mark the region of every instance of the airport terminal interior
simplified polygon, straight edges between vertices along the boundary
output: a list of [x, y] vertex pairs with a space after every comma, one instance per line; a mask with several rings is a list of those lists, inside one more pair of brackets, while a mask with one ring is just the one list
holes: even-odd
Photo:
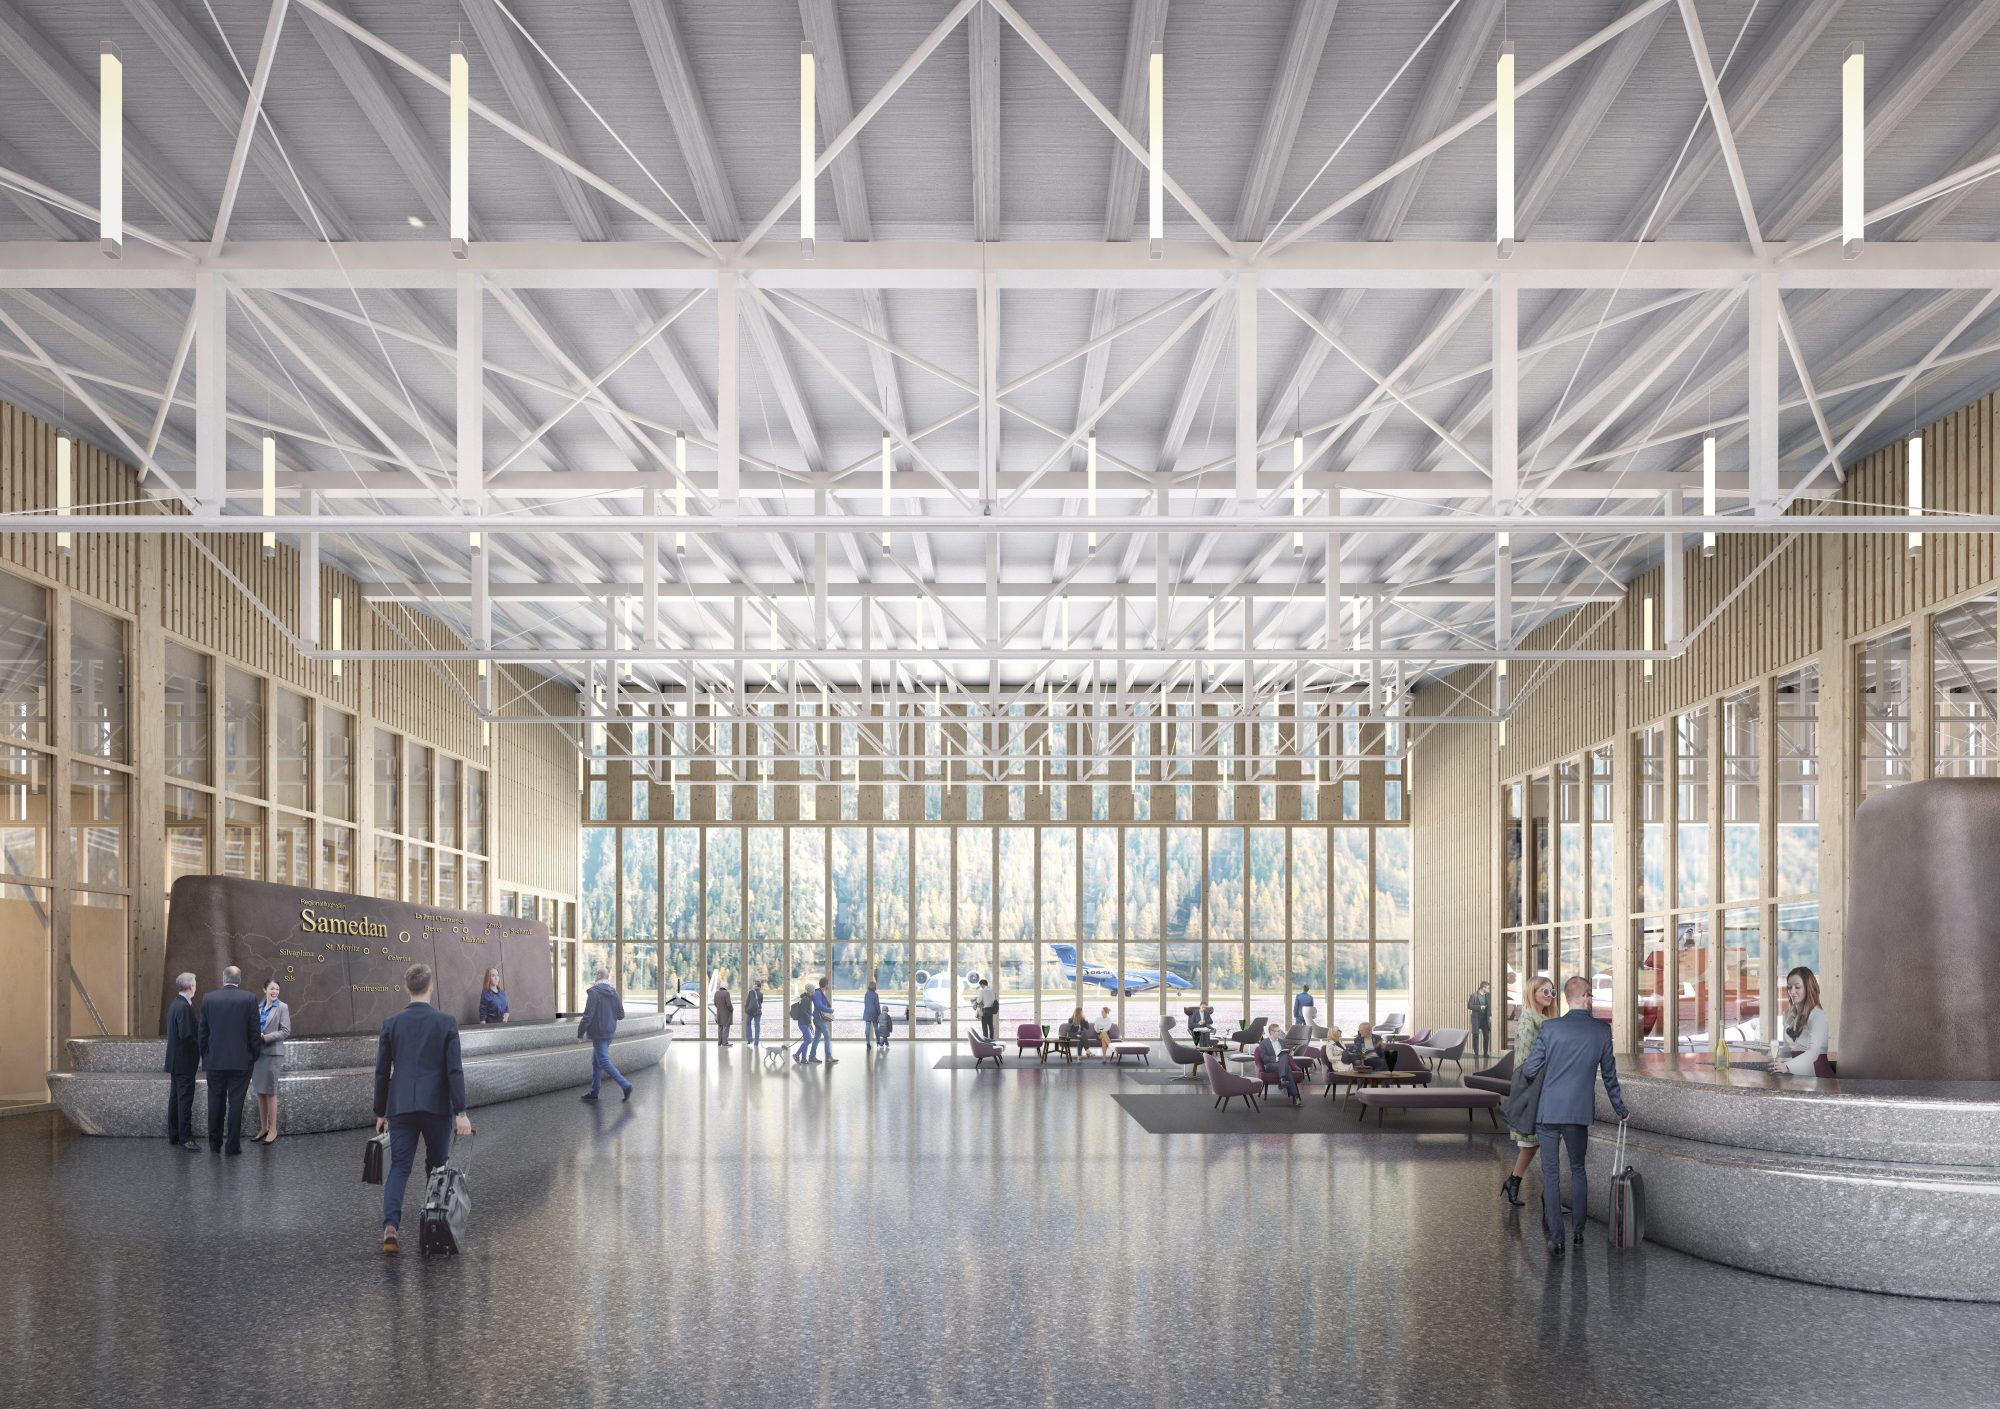
[[2000, 0], [0, 0], [0, 1055], [0, 1406], [1352, 1402], [1397, 1405], [2000, 1405], [2000, 192]]

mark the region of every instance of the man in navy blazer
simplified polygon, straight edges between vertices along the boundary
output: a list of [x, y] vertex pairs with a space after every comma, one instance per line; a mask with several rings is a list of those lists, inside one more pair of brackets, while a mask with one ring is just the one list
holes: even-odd
[[1536, 1134], [1540, 1139], [1546, 1228], [1551, 1258], [1564, 1256], [1557, 1142], [1568, 1148], [1571, 1170], [1573, 1239], [1580, 1247], [1587, 1214], [1587, 1179], [1585, 1166], [1588, 1132], [1595, 1114], [1595, 1084], [1600, 1074], [1610, 1103], [1622, 1122], [1627, 1116], [1616, 1072], [1611, 1025], [1590, 1015], [1591, 988], [1588, 979], [1574, 975], [1563, 985], [1569, 1012], [1543, 1024], [1523, 1072], [1523, 1080], [1541, 1079]]
[[384, 1252], [398, 1253], [401, 1209], [419, 1135], [423, 1136], [427, 1176], [447, 1159], [453, 1134], [470, 1135], [457, 1019], [431, 1005], [432, 977], [429, 967], [420, 963], [407, 969], [404, 986], [410, 1000], [407, 1007], [384, 1022], [378, 1041], [374, 1105], [377, 1132], [389, 1131], [391, 1163], [383, 1181]]
[[204, 998], [200, 1011], [198, 1045], [208, 1084], [208, 1140], [211, 1153], [240, 1156], [243, 1103], [257, 1054], [262, 1048], [258, 998], [240, 987], [240, 969], [231, 965], [223, 970], [223, 987]]
[[164, 1069], [171, 1077], [168, 1111], [168, 1141], [176, 1147], [191, 1152], [199, 1152], [192, 1131], [192, 1107], [196, 1076], [201, 1062], [199, 1019], [193, 1006], [197, 983], [196, 974], [185, 972], [176, 976], [176, 995], [170, 1004], [166, 1025]]

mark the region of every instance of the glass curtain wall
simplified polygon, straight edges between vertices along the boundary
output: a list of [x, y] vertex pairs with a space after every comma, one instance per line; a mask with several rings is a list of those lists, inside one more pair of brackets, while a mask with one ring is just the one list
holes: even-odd
[[955, 1038], [975, 1025], [972, 997], [983, 977], [999, 997], [998, 1033], [1061, 1023], [1080, 1005], [1094, 1021], [1107, 1006], [1124, 1033], [1152, 1040], [1169, 1012], [1185, 1032], [1183, 1009], [1209, 1000], [1226, 1024], [1261, 1015], [1288, 1024], [1299, 987], [1311, 990], [1317, 1019], [1351, 1030], [1359, 1021], [1408, 1016], [1411, 929], [1409, 829], [1400, 825], [1059, 824], [965, 825], [922, 822], [853, 826], [727, 822], [685, 826], [639, 821], [585, 824], [582, 837], [580, 969], [601, 965], [625, 984], [628, 1008], [664, 1003], [678, 1023], [708, 1029], [715, 980], [727, 974], [733, 995], [760, 978], [777, 1013], [803, 988], [831, 977], [837, 1040], [859, 1039], [867, 981], [872, 977], [902, 1036]]

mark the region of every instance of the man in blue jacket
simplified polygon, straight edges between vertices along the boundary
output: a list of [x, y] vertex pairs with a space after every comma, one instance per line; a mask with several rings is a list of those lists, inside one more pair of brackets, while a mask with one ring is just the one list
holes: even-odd
[[409, 1001], [405, 1008], [385, 1021], [379, 1034], [375, 1076], [374, 1110], [377, 1130], [390, 1134], [390, 1165], [383, 1182], [383, 1252], [398, 1253], [401, 1209], [419, 1135], [423, 1136], [427, 1178], [448, 1156], [453, 1135], [470, 1135], [457, 1018], [439, 1010], [430, 1002], [433, 980], [430, 968], [418, 962], [406, 970], [404, 986]]
[[243, 1104], [255, 1058], [263, 1047], [257, 998], [240, 987], [240, 970], [234, 965], [223, 970], [223, 987], [207, 997], [200, 1008], [199, 1052], [208, 1077], [208, 1140], [211, 1153], [240, 1156]]
[[599, 1100], [601, 1078], [607, 1074], [623, 1090], [623, 1100], [629, 1100], [632, 1088], [613, 1063], [610, 1056], [610, 1044], [624, 1015], [621, 999], [602, 968], [593, 970], [593, 982], [587, 994], [586, 1007], [578, 1028], [578, 1040], [590, 1040], [593, 1050], [592, 1079], [590, 1089], [581, 1099], [590, 1103]]
[[1585, 1158], [1589, 1128], [1594, 1119], [1595, 1083], [1600, 1075], [1610, 1102], [1622, 1122], [1628, 1117], [1617, 1077], [1611, 1025], [1590, 1014], [1591, 988], [1588, 979], [1575, 975], [1563, 986], [1569, 1012], [1544, 1023], [1523, 1072], [1523, 1080], [1541, 1079], [1536, 1133], [1540, 1140], [1546, 1227], [1550, 1257], [1564, 1256], [1557, 1142], [1568, 1148], [1571, 1170], [1573, 1239], [1580, 1247], [1587, 1214], [1587, 1182]]
[[833, 1015], [833, 1007], [830, 996], [830, 979], [823, 976], [812, 993], [812, 1012], [814, 1028], [814, 1046], [825, 1052], [824, 1061], [828, 1066], [838, 1061], [831, 1053], [831, 1026]]

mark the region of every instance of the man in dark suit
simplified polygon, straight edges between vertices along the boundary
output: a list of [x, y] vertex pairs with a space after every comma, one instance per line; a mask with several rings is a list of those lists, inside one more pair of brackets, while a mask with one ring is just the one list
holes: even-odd
[[258, 999], [240, 987], [240, 969], [232, 965], [223, 970], [223, 987], [205, 998], [200, 1009], [199, 1051], [208, 1076], [208, 1140], [211, 1153], [240, 1155], [243, 1105], [256, 1055], [262, 1047]]
[[1540, 1140], [1546, 1229], [1551, 1258], [1564, 1256], [1557, 1143], [1567, 1147], [1571, 1167], [1573, 1239], [1580, 1247], [1587, 1214], [1587, 1183], [1585, 1160], [1589, 1127], [1595, 1118], [1595, 1084], [1600, 1074], [1610, 1103], [1622, 1122], [1628, 1116], [1618, 1081], [1610, 1025], [1590, 1013], [1591, 987], [1587, 979], [1575, 975], [1563, 986], [1569, 1012], [1543, 1024], [1523, 1072], [1523, 1080], [1541, 1079], [1536, 1133]]
[[176, 996], [171, 1002], [166, 1024], [164, 1069], [171, 1077], [168, 1111], [169, 1143], [191, 1153], [199, 1150], [192, 1133], [192, 1108], [196, 1076], [201, 1062], [199, 1021], [193, 1006], [197, 983], [196, 974], [183, 972], [176, 977]]
[[405, 988], [410, 1000], [407, 1007], [384, 1022], [378, 1041], [374, 1104], [377, 1131], [389, 1131], [391, 1162], [383, 1183], [384, 1252], [398, 1253], [401, 1209], [420, 1134], [424, 1141], [426, 1176], [447, 1160], [453, 1134], [470, 1135], [457, 1019], [431, 1004], [432, 974], [427, 965], [413, 964], [405, 973]]

